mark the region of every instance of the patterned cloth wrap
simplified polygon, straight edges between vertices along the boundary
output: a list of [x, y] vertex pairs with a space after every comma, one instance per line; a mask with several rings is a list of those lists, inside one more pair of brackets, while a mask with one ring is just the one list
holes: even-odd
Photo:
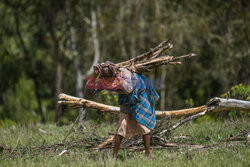
[[141, 124], [152, 130], [155, 126], [156, 122], [154, 104], [155, 106], [155, 102], [159, 99], [159, 96], [152, 85], [151, 84], [149, 80], [142, 75], [140, 75], [136, 73], [137, 82], [133, 91], [133, 92], [128, 95], [124, 94], [119, 94], [118, 97], [118, 104], [120, 105], [123, 103], [129, 103], [130, 109], [130, 111], [134, 119]]

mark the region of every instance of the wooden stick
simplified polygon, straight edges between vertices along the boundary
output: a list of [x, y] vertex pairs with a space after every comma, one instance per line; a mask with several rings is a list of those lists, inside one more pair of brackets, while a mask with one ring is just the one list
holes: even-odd
[[127, 61], [116, 64], [119, 68], [120, 67], [133, 63], [132, 62], [136, 63], [135, 62], [145, 59], [149, 59], [158, 55], [164, 51], [167, 51], [173, 48], [173, 45], [168, 42], [170, 41], [165, 41], [159, 44], [159, 45], [147, 52], [143, 54], [131, 59]]
[[186, 115], [192, 115], [198, 113], [199, 113], [205, 110], [206, 106], [207, 105], [203, 105], [203, 106], [192, 108], [178, 110], [168, 111], [158, 111], [157, 109], [156, 114], [156, 116], [161, 117], [180, 117]]
[[207, 109], [204, 110], [204, 111], [191, 116], [183, 119], [177, 123], [175, 124], [170, 128], [166, 129], [159, 133], [160, 135], [161, 136], [176, 129], [178, 127], [182, 125], [187, 122], [199, 117], [205, 115], [207, 111]]
[[163, 65], [170, 64], [178, 65], [179, 64], [183, 64], [180, 62], [176, 62], [176, 60], [184, 58], [198, 56], [197, 54], [192, 53], [190, 54], [184, 55], [177, 57], [169, 56], [167, 55], [159, 57], [155, 57], [151, 59], [149, 59], [130, 64], [127, 64], [120, 67], [124, 67], [133, 72], [137, 72], [141, 73], [142, 72], [146, 72], [150, 71], [150, 69]]
[[98, 145], [99, 150], [101, 148], [102, 148], [108, 144], [112, 142], [113, 142], [114, 138], [114, 135], [110, 137], [102, 143]]
[[95, 102], [90, 100], [88, 100], [81, 98], [76, 97], [68, 95], [61, 93], [63, 94], [59, 94], [59, 100], [66, 100], [66, 101], [62, 101], [58, 101], [59, 104], [67, 104], [67, 101], [66, 103], [67, 100], [71, 101], [70, 103], [72, 104], [72, 101], [76, 101], [75, 102], [75, 104], [80, 106], [88, 108], [92, 108], [97, 109], [103, 111], [119, 113], [120, 111], [120, 107], [118, 107], [107, 105], [100, 103]]

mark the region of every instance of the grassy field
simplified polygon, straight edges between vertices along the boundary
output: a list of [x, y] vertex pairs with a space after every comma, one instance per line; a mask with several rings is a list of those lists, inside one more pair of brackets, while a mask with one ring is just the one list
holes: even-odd
[[[218, 121], [204, 119], [194, 122], [190, 122], [176, 129], [168, 138], [169, 142], [201, 144], [211, 146], [210, 148], [192, 150], [187, 148], [175, 149], [166, 148], [164, 149], [152, 149], [152, 160], [147, 160], [144, 156], [143, 151], [133, 150], [127, 150], [121, 149], [119, 153], [119, 159], [115, 162], [112, 157], [112, 150], [90, 151], [86, 148], [87, 144], [82, 144], [78, 146], [71, 147], [63, 146], [45, 151], [39, 151], [39, 146], [48, 145], [61, 142], [71, 127], [71, 125], [58, 127], [51, 125], [38, 125], [14, 126], [4, 127], [0, 128], [0, 146], [4, 148], [8, 148], [8, 150], [4, 149], [0, 154], [0, 166], [68, 166], [158, 166], [230, 166], [234, 167], [242, 166], [246, 167], [250, 166], [250, 150], [249, 144], [246, 144], [246, 140], [222, 142], [222, 140], [239, 134], [242, 129], [250, 130], [250, 117], [242, 119], [236, 119], [236, 126], [230, 120], [216, 120]], [[90, 141], [93, 140], [93, 136], [99, 136], [104, 137], [111, 133], [115, 133], [116, 125], [96, 124], [88, 122], [85, 131], [76, 128], [75, 127], [66, 141], [70, 143], [88, 137]], [[59, 156], [64, 149], [68, 150], [63, 155]], [[180, 136], [185, 136], [185, 138], [180, 138]], [[218, 147], [211, 147], [216, 145]]]

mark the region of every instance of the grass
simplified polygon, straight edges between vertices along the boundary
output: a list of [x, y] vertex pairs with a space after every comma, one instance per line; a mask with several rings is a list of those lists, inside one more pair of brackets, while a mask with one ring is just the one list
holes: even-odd
[[[186, 148], [178, 149], [157, 149], [151, 151], [153, 156], [152, 160], [147, 160], [142, 151], [127, 150], [121, 149], [119, 153], [119, 159], [115, 162], [112, 157], [112, 150], [93, 151], [89, 151], [83, 146], [79, 145], [79, 147], [67, 148], [67, 152], [61, 156], [57, 156], [66, 148], [60, 147], [56, 149], [44, 152], [40, 152], [36, 155], [27, 153], [26, 154], [22, 154], [21, 148], [28, 147], [31, 149], [44, 144], [48, 144], [59, 143], [66, 135], [71, 126], [72, 125], [58, 127], [51, 125], [31, 124], [24, 126], [12, 126], [0, 128], [0, 147], [9, 148], [11, 152], [13, 148], [19, 149], [20, 151], [15, 153], [15, 156], [7, 158], [9, 154], [5, 151], [0, 153], [0, 166], [65, 166], [158, 166], [210, 166], [250, 166], [249, 154], [250, 152], [249, 145], [246, 144], [246, 141], [241, 141], [219, 142], [221, 140], [240, 133], [240, 129], [235, 127], [229, 120], [219, 120], [215, 121], [208, 119], [204, 119], [194, 122], [190, 122], [182, 126], [174, 131], [169, 138], [169, 142], [184, 143], [204, 144], [208, 145], [219, 144], [219, 148], [214, 148], [191, 150]], [[114, 133], [117, 125], [109, 125], [103, 124], [97, 125], [88, 121], [85, 132], [77, 128], [76, 127], [67, 139], [67, 141], [73, 141], [79, 139], [86, 138], [86, 134], [96, 134], [103, 137], [108, 136], [108, 133]], [[237, 119], [237, 123], [238, 127], [248, 130], [250, 129], [250, 121], [249, 117], [244, 119]], [[186, 138], [177, 138], [180, 136], [186, 136]], [[46, 133], [41, 132], [43, 129]], [[89, 136], [91, 141], [91, 136]]]

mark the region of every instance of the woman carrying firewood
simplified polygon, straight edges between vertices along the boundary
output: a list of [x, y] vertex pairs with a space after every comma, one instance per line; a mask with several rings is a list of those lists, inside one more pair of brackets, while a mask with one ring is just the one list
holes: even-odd
[[94, 66], [94, 72], [97, 77], [93, 81], [93, 78], [88, 80], [85, 89], [87, 94], [93, 94], [105, 89], [109, 91], [114, 91], [119, 94], [118, 99], [118, 103], [120, 106], [120, 116], [118, 126], [116, 133], [114, 149], [114, 158], [117, 159], [117, 155], [120, 145], [121, 141], [123, 137], [132, 137], [136, 135], [142, 135], [144, 143], [146, 157], [150, 158], [150, 132], [154, 129], [156, 122], [155, 111], [154, 107], [155, 103], [159, 98], [159, 96], [147, 78], [140, 74], [129, 71], [127, 68], [118, 68], [116, 65], [109, 61]]

